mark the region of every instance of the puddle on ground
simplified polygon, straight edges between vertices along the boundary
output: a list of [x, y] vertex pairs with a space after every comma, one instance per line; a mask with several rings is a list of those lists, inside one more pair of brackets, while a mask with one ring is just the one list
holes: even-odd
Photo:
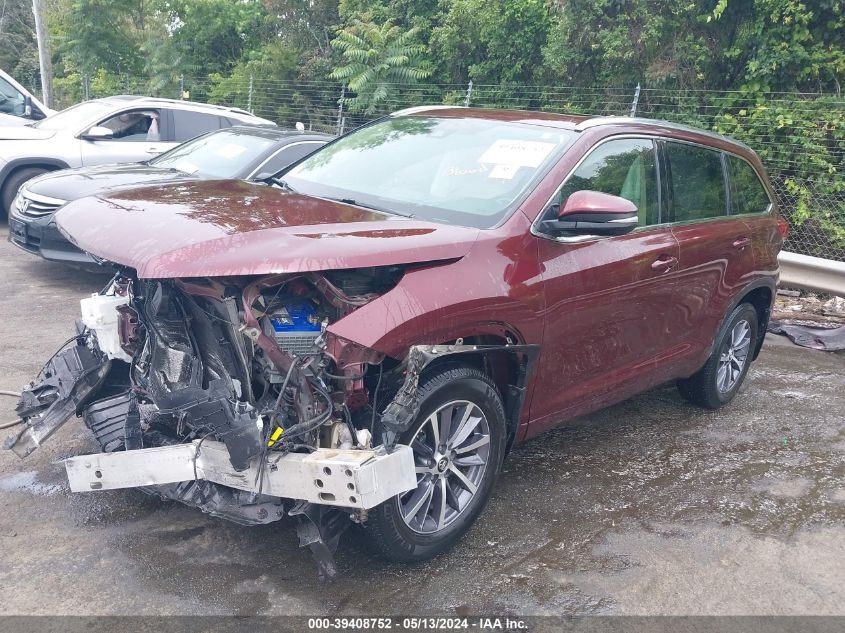
[[51, 495], [61, 492], [62, 488], [60, 484], [46, 484], [38, 481], [36, 471], [25, 471], [9, 475], [0, 479], [0, 491], [8, 491], [12, 492], [27, 491], [34, 495], [43, 496]]
[[800, 477], [791, 479], [781, 479], [767, 480], [759, 482], [753, 487], [755, 491], [766, 492], [777, 497], [792, 498], [797, 498], [802, 497], [809, 493], [815, 485], [815, 481], [807, 478]]

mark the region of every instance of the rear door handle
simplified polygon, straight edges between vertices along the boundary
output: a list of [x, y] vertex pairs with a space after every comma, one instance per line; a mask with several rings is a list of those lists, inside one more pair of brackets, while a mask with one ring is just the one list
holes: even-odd
[[739, 237], [733, 241], [732, 245], [736, 248], [740, 249], [744, 248], [750, 244], [750, 238], [745, 236], [741, 236], [743, 237]]
[[665, 273], [675, 268], [678, 263], [678, 258], [671, 256], [663, 255], [653, 262], [650, 267], [653, 270]]

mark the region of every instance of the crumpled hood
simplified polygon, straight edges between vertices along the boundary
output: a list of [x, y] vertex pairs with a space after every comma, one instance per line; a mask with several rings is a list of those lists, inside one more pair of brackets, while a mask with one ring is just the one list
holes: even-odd
[[39, 140], [48, 139], [54, 136], [57, 132], [49, 130], [43, 130], [26, 125], [18, 126], [11, 126], [5, 125], [0, 127], [0, 140]]
[[73, 200], [117, 188], [142, 186], [198, 179], [198, 177], [176, 170], [158, 168], [142, 163], [130, 163], [77, 168], [50, 172], [26, 182], [26, 189], [32, 193], [63, 200]]
[[167, 186], [126, 189], [70, 202], [58, 211], [55, 219], [62, 233], [79, 248], [105, 260], [134, 268], [140, 278], [162, 278], [275, 274], [403, 264], [459, 258], [468, 253], [480, 230], [415, 220], [236, 180], [182, 182]]

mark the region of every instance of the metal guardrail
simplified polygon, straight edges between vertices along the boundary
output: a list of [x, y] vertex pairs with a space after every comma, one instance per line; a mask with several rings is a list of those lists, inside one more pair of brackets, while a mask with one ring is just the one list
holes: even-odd
[[824, 292], [845, 297], [845, 262], [841, 262], [784, 251], [779, 253], [780, 275], [780, 286], [785, 287], [792, 287]]

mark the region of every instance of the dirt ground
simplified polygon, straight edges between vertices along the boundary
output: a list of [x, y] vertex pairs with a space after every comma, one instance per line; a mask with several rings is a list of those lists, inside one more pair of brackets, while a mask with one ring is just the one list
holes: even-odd
[[[508, 459], [488, 509], [458, 548], [427, 563], [413, 566], [389, 564], [371, 558], [348, 532], [337, 555], [342, 577], [328, 586], [319, 585], [309, 552], [300, 549], [291, 523], [244, 528], [173, 503], [155, 500], [135, 491], [70, 494], [61, 459], [95, 450], [95, 443], [79, 421], [71, 421], [44, 446], [23, 462], [7, 451], [0, 454], [0, 614], [509, 614], [845, 614], [845, 356], [798, 348], [771, 334], [738, 399], [722, 412], [708, 412], [689, 406], [669, 385], [579, 420], [517, 448]], [[7, 244], [5, 223], [0, 228], [0, 389], [20, 390], [61, 341], [70, 336], [81, 296], [98, 290], [108, 279], [40, 261]], [[0, 422], [12, 419], [13, 399], [1, 398]]]

